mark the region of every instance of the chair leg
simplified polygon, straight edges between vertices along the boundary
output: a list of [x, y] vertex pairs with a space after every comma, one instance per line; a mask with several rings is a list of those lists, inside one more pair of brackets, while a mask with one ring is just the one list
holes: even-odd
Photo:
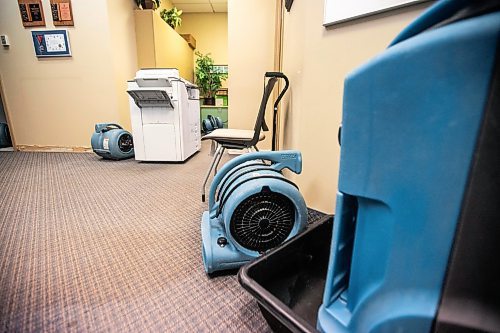
[[215, 165], [219, 163], [217, 162], [220, 161], [220, 156], [222, 156], [222, 153], [225, 148], [220, 145], [219, 146], [215, 152], [212, 162], [203, 182], [201, 191], [202, 193], [202, 202], [205, 202], [205, 190], [206, 184]]
[[222, 148], [222, 150], [218, 158], [218, 159], [215, 164], [215, 168], [214, 175], [218, 173], [217, 172], [218, 166], [225, 150], [225, 148], [221, 146]]
[[[257, 152], [259, 152], [259, 150], [255, 144], [253, 147], [256, 151]], [[261, 161], [265, 164], [267, 162], [264, 160]]]
[[218, 147], [218, 145], [216, 141], [212, 140], [211, 142], [211, 146], [209, 155], [212, 156], [214, 156], [215, 152]]

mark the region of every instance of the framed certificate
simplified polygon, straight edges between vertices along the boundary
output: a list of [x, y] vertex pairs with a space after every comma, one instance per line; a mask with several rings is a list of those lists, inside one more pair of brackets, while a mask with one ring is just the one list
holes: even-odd
[[73, 26], [74, 24], [72, 11], [71, 0], [50, 0], [51, 11], [54, 25], [57, 26]]
[[24, 27], [45, 26], [45, 20], [41, 0], [18, 0], [18, 4], [21, 17], [22, 21]]
[[36, 56], [40, 58], [43, 57], [66, 57], [71, 56], [71, 52], [67, 30], [43, 30], [39, 31], [32, 31], [32, 38]]

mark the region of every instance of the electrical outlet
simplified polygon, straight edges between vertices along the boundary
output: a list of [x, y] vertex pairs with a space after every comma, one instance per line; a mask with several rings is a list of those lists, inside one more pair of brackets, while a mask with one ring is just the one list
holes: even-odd
[[10, 45], [9, 40], [7, 35], [0, 35], [0, 41], [2, 46], [7, 47]]

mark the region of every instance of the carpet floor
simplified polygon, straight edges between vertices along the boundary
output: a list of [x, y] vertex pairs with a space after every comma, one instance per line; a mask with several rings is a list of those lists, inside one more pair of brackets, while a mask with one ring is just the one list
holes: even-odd
[[[0, 152], [0, 332], [106, 331], [113, 332], [175, 331], [180, 332], [266, 332], [270, 330], [260, 313], [256, 302], [239, 284], [235, 275], [210, 278], [204, 273], [201, 254], [200, 218], [208, 204], [200, 202], [200, 185], [211, 158], [208, 154], [209, 147], [205, 142], [203, 150], [184, 163], [139, 163], [134, 160], [116, 161], [103, 160], [93, 154], [6, 152]], [[323, 214], [311, 211], [310, 220], [316, 219]]]

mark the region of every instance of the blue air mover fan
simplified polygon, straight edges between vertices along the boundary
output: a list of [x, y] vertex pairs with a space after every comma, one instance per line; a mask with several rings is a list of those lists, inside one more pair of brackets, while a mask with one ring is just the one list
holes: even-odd
[[215, 117], [211, 115], [208, 115], [206, 119], [203, 119], [202, 124], [203, 131], [206, 135], [210, 133], [216, 129], [221, 128], [224, 126], [223, 122], [221, 118], [217, 116]]
[[100, 123], [95, 125], [95, 131], [92, 136], [91, 143], [93, 151], [98, 155], [106, 159], [110, 159], [119, 160], [133, 157], [134, 155], [133, 142], [132, 135], [118, 124], [106, 123]]
[[8, 126], [6, 123], [0, 123], [0, 148], [2, 148], [11, 147], [12, 145], [11, 139]]
[[285, 167], [296, 173], [301, 173], [302, 164], [300, 151], [280, 151], [250, 153], [238, 157], [225, 164], [215, 177], [211, 185], [209, 196], [209, 210], [204, 212], [201, 223], [203, 246], [202, 252], [205, 269], [208, 274], [217, 271], [237, 268], [265, 252], [273, 248], [294, 236], [306, 227], [307, 219], [307, 210], [305, 202], [296, 185], [284, 177], [281, 172]]

